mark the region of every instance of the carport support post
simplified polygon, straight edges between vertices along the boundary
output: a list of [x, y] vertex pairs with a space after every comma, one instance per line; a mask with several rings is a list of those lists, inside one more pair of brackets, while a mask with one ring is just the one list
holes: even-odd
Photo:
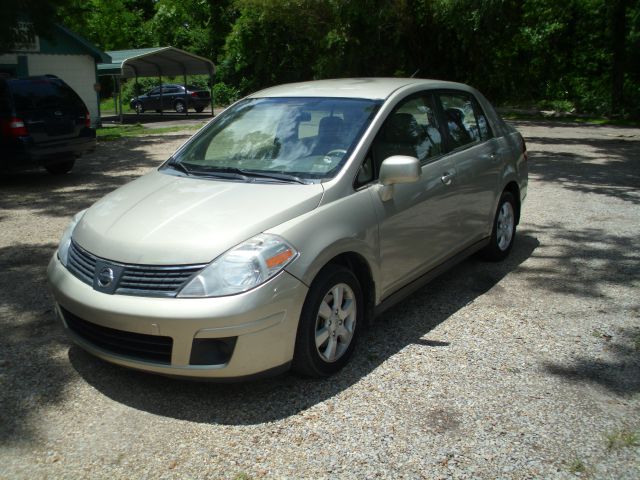
[[119, 110], [120, 120], [120, 124], [123, 124], [124, 122], [122, 106], [122, 83], [120, 77], [118, 77], [118, 82], [117, 80], [118, 86], [118, 100]]
[[186, 116], [188, 116], [189, 112], [188, 113], [188, 109], [187, 87], [187, 83], [186, 68], [185, 70], [183, 66], [183, 79], [184, 85], [183, 83], [184, 90], [185, 110]]
[[160, 91], [160, 112], [161, 118], [163, 115], [164, 106], [163, 101], [163, 96], [162, 77], [162, 73], [158, 66], [159, 73]]
[[214, 102], [213, 87], [213, 83], [214, 75], [211, 66], [209, 65], [208, 67], [209, 71], [209, 75], [210, 79], [209, 83], [210, 91], [211, 111], [211, 115], [213, 118], [214, 114]]
[[136, 69], [135, 84], [136, 104], [136, 115], [139, 116], [139, 108], [137, 108], [137, 105], [139, 101], [139, 91], [138, 78], [137, 71]]

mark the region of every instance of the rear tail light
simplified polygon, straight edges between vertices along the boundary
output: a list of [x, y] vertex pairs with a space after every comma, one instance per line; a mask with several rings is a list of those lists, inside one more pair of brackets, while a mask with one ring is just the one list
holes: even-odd
[[28, 135], [28, 131], [23, 120], [16, 117], [12, 117], [4, 122], [3, 129], [8, 136], [13, 137], [19, 137]]
[[91, 119], [89, 111], [85, 112], [85, 118], [84, 123], [85, 127], [91, 127]]
[[198, 97], [198, 93], [196, 92], [192, 92], [191, 95], [191, 97]]

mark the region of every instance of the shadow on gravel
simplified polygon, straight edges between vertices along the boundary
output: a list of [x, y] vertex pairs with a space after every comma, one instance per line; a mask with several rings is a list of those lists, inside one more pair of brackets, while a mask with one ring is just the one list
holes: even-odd
[[566, 226], [554, 223], [541, 226], [527, 227], [526, 233], [550, 237], [551, 241], [536, 251], [535, 258], [550, 260], [546, 262], [531, 262], [519, 268], [518, 275], [525, 275], [528, 282], [533, 284], [536, 290], [567, 294], [588, 298], [606, 298], [606, 286], [615, 285], [628, 287], [640, 277], [640, 262], [639, 239], [634, 236], [622, 236], [613, 234], [607, 230], [592, 228], [586, 228], [578, 230], [567, 230]]
[[46, 285], [46, 266], [56, 247], [50, 244], [34, 245], [20, 244], [0, 249], [0, 333], [0, 445], [22, 442], [35, 436], [34, 419], [38, 408], [58, 403], [61, 399], [61, 394], [69, 380], [74, 377], [73, 371], [61, 354], [68, 343], [61, 325], [56, 321]]
[[[145, 171], [156, 167], [160, 162], [142, 149], [146, 146], [158, 141], [157, 137], [136, 137], [110, 142], [99, 142], [97, 151], [78, 160], [73, 171], [66, 175], [51, 175], [42, 168], [13, 173], [0, 172], [0, 220], [19, 216], [25, 219], [25, 226], [19, 225], [15, 231], [3, 232], [10, 246], [0, 247], [0, 389], [0, 445], [19, 443], [37, 436], [37, 419], [40, 408], [57, 404], [69, 381], [76, 377], [63, 353], [69, 344], [62, 327], [55, 317], [46, 282], [46, 267], [57, 245], [52, 243], [38, 244], [36, 225], [52, 217], [69, 217], [119, 186], [137, 177]], [[172, 139], [172, 135], [163, 135], [162, 140]], [[175, 139], [183, 139], [186, 135], [174, 135]]]
[[[143, 148], [158, 142], [158, 138], [153, 136], [143, 136], [120, 139], [112, 142], [99, 142], [96, 151], [77, 160], [75, 167], [68, 175], [53, 175], [40, 168], [12, 173], [0, 173], [0, 210], [7, 209], [25, 208], [30, 210], [32, 214], [47, 216], [69, 217], [92, 204], [106, 194], [120, 186], [138, 177], [143, 173], [158, 166], [172, 154], [173, 150], [168, 150], [161, 160], [151, 157]], [[173, 140], [187, 139], [189, 135], [180, 134], [174, 135], [168, 134], [161, 137], [162, 142]]]
[[[640, 141], [592, 138], [563, 138], [527, 137], [526, 141], [530, 147], [529, 158], [530, 173], [545, 182], [558, 183], [568, 190], [584, 193], [593, 193], [619, 199], [636, 204], [640, 204]], [[567, 151], [577, 146], [586, 146], [590, 148], [589, 157], [568, 152], [536, 151], [535, 144], [549, 146], [564, 147]]]
[[549, 364], [545, 365], [546, 370], [550, 373], [564, 378], [569, 381], [596, 384], [619, 396], [628, 397], [640, 392], [640, 328], [635, 329], [624, 329], [610, 339], [604, 337], [602, 341], [606, 343], [605, 350], [609, 352], [612, 358], [608, 361], [590, 358], [580, 358], [571, 365]]
[[272, 379], [236, 384], [200, 383], [158, 377], [113, 366], [86, 353], [76, 346], [69, 350], [70, 363], [88, 383], [105, 395], [122, 404], [157, 415], [201, 423], [242, 425], [263, 423], [289, 417], [338, 394], [359, 381], [407, 345], [416, 344], [428, 348], [437, 348], [449, 343], [422, 338], [457, 311], [494, 287], [509, 273], [519, 268], [520, 264], [529, 258], [539, 245], [538, 239], [529, 235], [520, 235], [509, 258], [501, 263], [485, 263], [471, 257], [388, 311], [361, 337], [354, 356], [348, 366], [338, 374], [326, 380], [311, 380], [287, 374]]

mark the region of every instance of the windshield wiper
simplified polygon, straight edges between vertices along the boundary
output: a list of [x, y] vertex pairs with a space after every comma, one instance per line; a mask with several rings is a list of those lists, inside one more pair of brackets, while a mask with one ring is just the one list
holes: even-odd
[[213, 167], [203, 166], [196, 170], [192, 170], [191, 173], [195, 173], [201, 175], [211, 177], [231, 179], [238, 179], [246, 182], [250, 181], [249, 177], [240, 170], [236, 168], [228, 167]]
[[187, 175], [191, 175], [193, 173], [190, 169], [180, 162], [176, 161], [175, 159], [171, 159], [167, 164], [167, 166], [173, 168], [173, 169], [181, 171]]
[[308, 184], [304, 180], [294, 175], [290, 174], [271, 172], [257, 171], [241, 169], [233, 169], [240, 173], [251, 177], [262, 178], [266, 178], [278, 180], [293, 183]]

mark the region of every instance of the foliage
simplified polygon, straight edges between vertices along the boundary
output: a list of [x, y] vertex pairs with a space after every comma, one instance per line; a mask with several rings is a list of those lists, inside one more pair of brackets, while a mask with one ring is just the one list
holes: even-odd
[[220, 105], [224, 106], [229, 105], [237, 100], [241, 97], [241, 91], [237, 88], [222, 82], [219, 82], [213, 85], [213, 91], [214, 101], [216, 105]]
[[419, 0], [194, 0], [55, 0], [63, 5], [58, 11], [66, 25], [106, 50], [126, 48], [172, 45], [212, 59], [218, 67], [216, 91], [219, 99], [229, 100], [272, 84], [330, 77], [361, 76], [408, 76], [417, 71], [420, 77], [448, 79], [473, 84], [496, 102], [515, 102], [533, 104], [543, 101], [550, 105], [575, 107], [577, 112], [632, 114], [640, 117], [640, 0]]
[[123, 49], [139, 48], [153, 46], [156, 33], [150, 27], [150, 21], [153, 17], [155, 0], [68, 0], [69, 4], [60, 10], [65, 26], [85, 37], [104, 51]]

